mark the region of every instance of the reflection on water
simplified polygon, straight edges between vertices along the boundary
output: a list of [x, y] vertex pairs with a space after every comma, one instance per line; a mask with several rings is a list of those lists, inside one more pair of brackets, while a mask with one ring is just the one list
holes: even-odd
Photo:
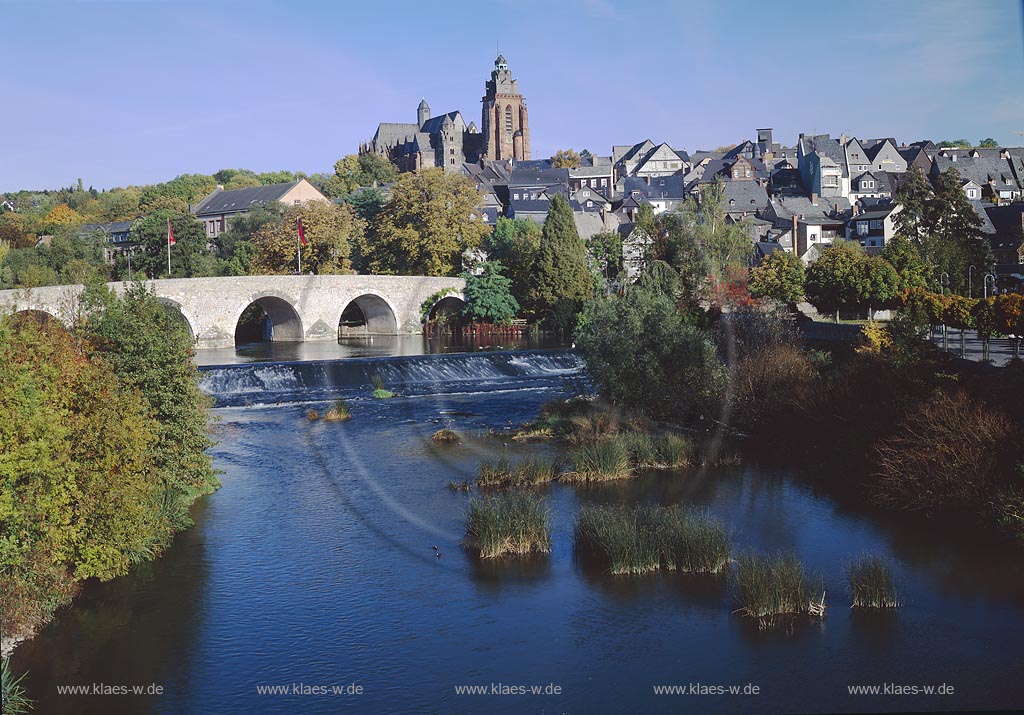
[[[561, 393], [572, 355], [546, 352], [478, 358], [442, 357], [384, 360], [407, 397], [373, 401], [362, 387], [346, 393], [353, 418], [341, 424], [308, 423], [304, 410], [329, 403], [329, 393], [305, 403], [288, 376], [308, 387], [366, 382], [309, 366], [264, 377], [269, 398], [254, 404], [226, 399], [250, 383], [213, 370], [209, 379], [220, 388], [215, 459], [225, 486], [197, 506], [197, 524], [159, 561], [107, 584], [89, 583], [78, 603], [14, 653], [13, 662], [46, 715], [225, 713], [565, 712], [584, 713], [668, 712], [753, 713], [1012, 708], [1024, 702], [1018, 649], [1024, 629], [1024, 574], [1019, 553], [968, 532], [865, 510], [816, 491], [784, 469], [758, 466], [648, 472], [633, 480], [591, 487], [555, 484], [543, 490], [549, 506], [552, 552], [527, 558], [481, 561], [461, 547], [470, 495], [448, 491], [447, 482], [473, 478], [482, 457], [502, 450], [516, 455], [532, 447], [473, 435], [531, 419], [542, 403]], [[738, 550], [792, 551], [825, 580], [829, 609], [823, 623], [803, 619], [787, 632], [764, 632], [735, 616], [731, 577], [666, 573], [613, 577], [574, 558], [573, 526], [584, 503], [638, 503], [701, 507], [731, 527]], [[893, 615], [850, 610], [843, 570], [851, 557], [869, 551], [894, 558], [907, 606]], [[705, 697], [693, 705], [652, 695], [652, 684], [758, 684], [762, 695], [746, 699]], [[162, 683], [166, 695], [148, 700], [58, 697], [57, 685], [93, 683]], [[360, 683], [366, 691], [357, 704], [324, 697], [261, 697], [257, 685], [298, 683]], [[562, 696], [540, 699], [455, 696], [455, 684], [559, 683]], [[847, 684], [953, 684], [953, 697], [849, 697]], [[462, 435], [462, 443], [441, 449], [429, 439], [441, 419]], [[273, 366], [229, 368], [246, 376]], [[447, 385], [439, 377], [443, 368], [456, 377]]]
[[199, 365], [222, 365], [251, 362], [305, 361], [394, 356], [409, 356], [430, 354], [567, 347], [566, 343], [551, 336], [531, 336], [507, 337], [466, 335], [462, 336], [445, 335], [428, 337], [424, 335], [401, 335], [397, 336], [379, 336], [345, 337], [336, 342], [256, 342], [230, 348], [197, 350], [196, 360]]

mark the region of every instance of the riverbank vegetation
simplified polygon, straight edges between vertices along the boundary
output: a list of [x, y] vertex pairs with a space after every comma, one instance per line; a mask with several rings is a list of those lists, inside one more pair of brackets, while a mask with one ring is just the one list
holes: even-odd
[[641, 574], [656, 571], [662, 568], [688, 573], [719, 573], [728, 565], [730, 557], [730, 538], [723, 525], [701, 512], [686, 509], [680, 506], [661, 507], [614, 505], [600, 506], [592, 505], [582, 507], [574, 532], [575, 547], [581, 556], [595, 558], [606, 566], [611, 574]]
[[550, 539], [548, 527], [548, 509], [545, 501], [537, 495], [525, 491], [491, 495], [471, 501], [466, 530], [466, 544], [478, 551], [481, 558], [493, 558], [505, 555], [524, 555], [532, 553], [546, 553], [550, 551]]
[[851, 561], [847, 568], [847, 579], [853, 607], [872, 608], [896, 608], [902, 605], [900, 601], [893, 564], [890, 560], [877, 556], [865, 556]]
[[324, 421], [330, 422], [347, 421], [352, 417], [347, 404], [344, 399], [340, 399], [335, 400], [331, 407], [323, 416]]
[[194, 500], [219, 485], [206, 452], [211, 443], [206, 431], [209, 400], [198, 388], [198, 373], [192, 361], [192, 340], [185, 326], [140, 286], [117, 298], [101, 286], [88, 289], [70, 331], [56, 321], [22, 314], [0, 318], [0, 443], [0, 611], [4, 635], [30, 633], [73, 597], [85, 579], [107, 580], [126, 573], [134, 564], [156, 558], [178, 531], [190, 525], [189, 508]]
[[32, 710], [32, 701], [28, 698], [22, 683], [25, 674], [15, 676], [10, 669], [8, 658], [1, 658], [0, 663], [0, 704], [2, 704], [0, 715], [22, 715]]
[[777, 627], [784, 618], [809, 613], [812, 596], [817, 596], [818, 588], [813, 594], [804, 565], [792, 554], [765, 555], [747, 552], [736, 557], [735, 588], [736, 613], [755, 620], [761, 628]]
[[535, 486], [550, 483], [560, 474], [559, 462], [553, 458], [538, 456], [517, 460], [511, 460], [507, 455], [503, 455], [496, 460], [486, 460], [480, 464], [476, 485], [480, 487], [506, 487]]

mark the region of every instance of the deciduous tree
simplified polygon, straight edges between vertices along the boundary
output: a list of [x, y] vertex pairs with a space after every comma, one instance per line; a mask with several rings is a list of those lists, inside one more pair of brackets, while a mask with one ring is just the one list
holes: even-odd
[[804, 299], [805, 270], [802, 262], [798, 257], [787, 251], [778, 250], [763, 259], [760, 264], [751, 271], [749, 286], [750, 293], [755, 298], [769, 298], [789, 304], [794, 304]]
[[272, 274], [290, 274], [298, 271], [298, 253], [300, 246], [296, 221], [301, 219], [307, 245], [301, 247], [303, 273], [326, 274], [344, 273], [350, 269], [349, 258], [352, 244], [362, 240], [365, 224], [356, 217], [350, 206], [318, 201], [313, 201], [300, 206], [288, 207], [280, 220], [266, 222], [255, 232], [252, 241], [256, 253], [250, 264], [257, 272]]

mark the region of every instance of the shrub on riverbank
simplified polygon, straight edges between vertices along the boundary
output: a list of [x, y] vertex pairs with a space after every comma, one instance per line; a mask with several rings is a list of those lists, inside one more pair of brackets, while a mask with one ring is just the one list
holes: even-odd
[[54, 321], [26, 320], [18, 316], [0, 319], [0, 454], [0, 630], [6, 635], [28, 634], [75, 594], [80, 581], [91, 577], [106, 580], [126, 573], [133, 564], [158, 556], [176, 531], [190, 524], [188, 509], [194, 499], [217, 485], [206, 449], [211, 443], [205, 430], [209, 399], [198, 390], [198, 374], [192, 359], [192, 340], [186, 328], [152, 295], [135, 286], [119, 299], [102, 287], [89, 289], [73, 333]]
[[896, 583], [893, 563], [889, 560], [876, 556], [866, 556], [850, 562], [847, 568], [847, 579], [854, 607], [879, 608], [895, 608], [901, 605]]
[[466, 530], [466, 544], [479, 551], [481, 558], [493, 558], [508, 554], [523, 555], [535, 552], [550, 552], [550, 539], [548, 531], [548, 512], [546, 502], [538, 496], [530, 493], [517, 492], [508, 494], [498, 494], [471, 501]]
[[503, 454], [497, 461], [486, 460], [480, 465], [476, 482], [478, 487], [533, 486], [552, 482], [559, 473], [558, 460], [539, 456], [516, 461]]
[[772, 627], [780, 623], [780, 617], [807, 613], [811, 598], [807, 575], [803, 565], [793, 554], [763, 555], [749, 553], [740, 555], [736, 560], [735, 597], [737, 608], [736, 612], [743, 616], [756, 619], [760, 627]]
[[703, 513], [686, 509], [680, 506], [660, 507], [634, 505], [588, 506], [582, 507], [575, 531], [575, 546], [581, 553], [596, 556], [607, 565], [612, 574], [640, 574], [658, 570], [664, 564], [666, 569], [689, 573], [719, 573], [729, 562], [730, 540], [722, 524]]

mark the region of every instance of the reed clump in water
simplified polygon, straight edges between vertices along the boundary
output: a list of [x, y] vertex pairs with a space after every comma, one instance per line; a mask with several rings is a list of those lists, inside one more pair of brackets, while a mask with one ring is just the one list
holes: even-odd
[[583, 444], [577, 450], [574, 457], [574, 471], [564, 474], [562, 478], [566, 481], [609, 481], [628, 478], [635, 476], [631, 463], [630, 455], [623, 441], [619, 439], [602, 439]]
[[781, 622], [784, 617], [808, 613], [811, 599], [807, 575], [803, 564], [792, 554], [764, 555], [749, 553], [738, 557], [736, 561], [736, 613], [756, 620], [761, 628], [770, 628]]
[[526, 492], [514, 492], [506, 494], [498, 494], [471, 501], [466, 530], [466, 544], [479, 551], [481, 558], [494, 558], [508, 554], [523, 555], [536, 552], [545, 553], [550, 552], [550, 539], [548, 525], [548, 510], [545, 501], [537, 495]]
[[346, 421], [351, 418], [350, 412], [344, 400], [339, 398], [335, 401], [330, 409], [324, 414], [323, 419], [328, 422]]
[[899, 608], [901, 604], [892, 561], [879, 556], [869, 555], [849, 562], [847, 569], [847, 576], [853, 607], [870, 608]]
[[378, 374], [374, 374], [371, 379], [374, 388], [372, 392], [373, 399], [389, 399], [395, 397], [395, 393], [387, 389], [383, 381], [383, 378]]
[[462, 480], [461, 482], [453, 481], [448, 481], [448, 486], [449, 490], [457, 492], [468, 492], [472, 490], [472, 484], [466, 480]]
[[507, 455], [503, 455], [495, 461], [488, 460], [481, 463], [476, 481], [477, 487], [533, 486], [548, 483], [555, 479], [560, 470], [556, 459], [544, 457], [534, 457], [522, 460], [511, 460]]
[[661, 507], [612, 505], [608, 506], [587, 506], [582, 509], [575, 531], [575, 542], [578, 550], [595, 554], [608, 563], [611, 574], [637, 574], [655, 571], [662, 568], [690, 573], [720, 573], [729, 562], [731, 546], [729, 536], [722, 524], [704, 513], [678, 506]]
[[308, 421], [318, 421], [320, 418], [320, 413], [316, 410], [311, 409], [306, 411], [306, 417]]

